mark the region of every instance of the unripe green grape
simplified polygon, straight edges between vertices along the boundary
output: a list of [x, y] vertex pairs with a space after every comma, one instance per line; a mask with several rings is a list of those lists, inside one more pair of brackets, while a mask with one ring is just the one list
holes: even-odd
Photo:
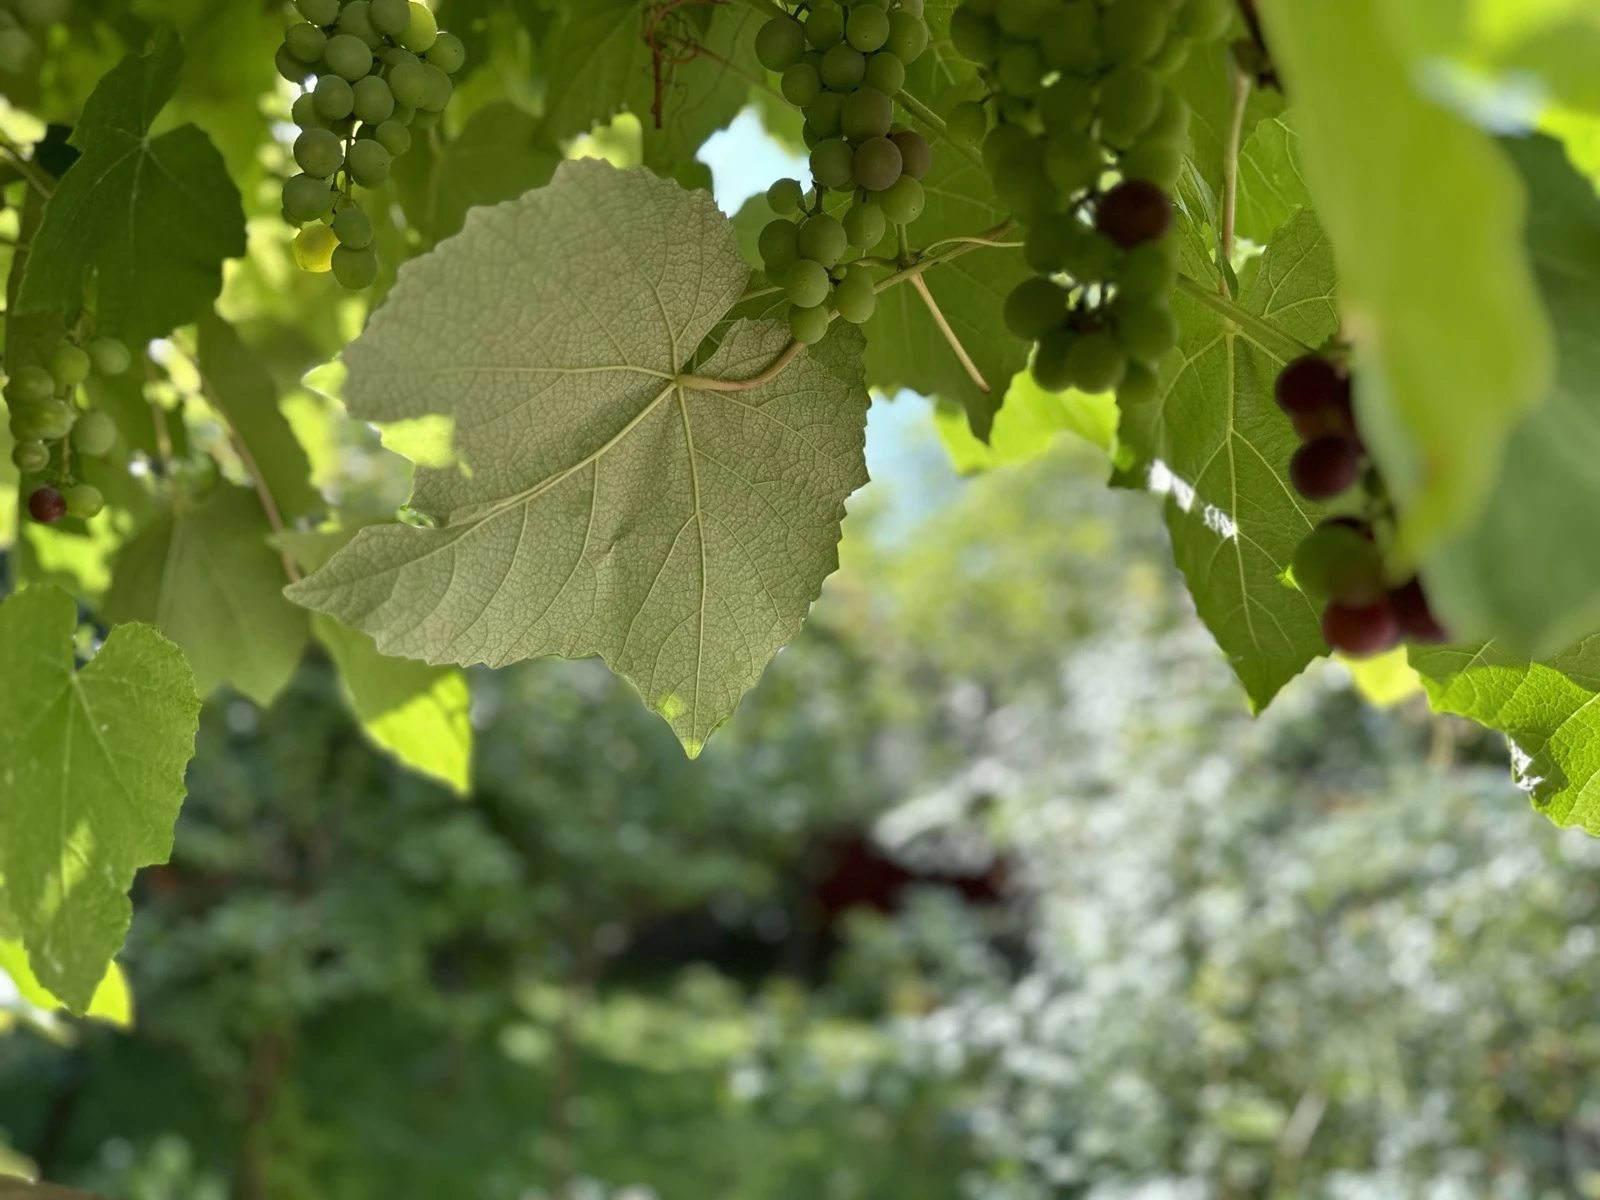
[[337, 32], [358, 38], [370, 49], [374, 50], [384, 42], [384, 38], [371, 21], [370, 0], [349, 0], [342, 9], [337, 24]]
[[340, 284], [349, 290], [362, 290], [370, 286], [376, 281], [379, 269], [378, 257], [375, 248], [370, 246], [360, 250], [341, 245], [334, 250], [331, 261], [332, 272]]
[[302, 129], [325, 128], [328, 122], [317, 112], [314, 95], [307, 91], [295, 99], [291, 107], [291, 117], [294, 123]]
[[409, 123], [410, 129], [414, 132], [426, 132], [436, 127], [441, 119], [441, 112], [418, 109], [414, 114]]
[[420, 54], [429, 50], [437, 39], [439, 31], [435, 17], [429, 8], [418, 0], [411, 0], [409, 20], [407, 30], [394, 39], [404, 48]]
[[1332, 519], [1321, 523], [1300, 543], [1293, 554], [1292, 567], [1295, 581], [1304, 592], [1318, 600], [1330, 600], [1350, 604], [1373, 603], [1386, 592], [1385, 570], [1381, 551], [1362, 529], [1344, 520]]
[[283, 205], [286, 216], [294, 223], [303, 224], [318, 220], [332, 209], [334, 194], [327, 181], [305, 174], [292, 176], [285, 184], [283, 191]]
[[1205, 43], [1217, 40], [1227, 31], [1232, 19], [1233, 6], [1229, 0], [1186, 0], [1179, 11], [1176, 24], [1179, 32], [1194, 41]]
[[101, 492], [92, 485], [80, 483], [64, 490], [62, 494], [66, 504], [67, 514], [72, 517], [87, 520], [98, 516], [104, 509], [104, 498]]
[[407, 30], [410, 20], [409, 0], [370, 0], [369, 16], [371, 23], [378, 32], [396, 38]]
[[1130, 358], [1149, 364], [1156, 364], [1176, 347], [1180, 335], [1177, 322], [1165, 304], [1154, 302], [1138, 303], [1118, 303], [1113, 314], [1115, 337]]
[[932, 166], [932, 149], [927, 140], [919, 133], [913, 130], [900, 130], [891, 134], [890, 138], [901, 151], [904, 172], [919, 180], [925, 178]]
[[1174, 35], [1146, 65], [1160, 79], [1170, 79], [1185, 66], [1190, 56], [1192, 44], [1187, 38]]
[[70, 439], [73, 450], [90, 457], [102, 457], [115, 446], [117, 435], [116, 423], [106, 414], [99, 411], [89, 411], [78, 418], [71, 432]]
[[1176, 287], [1179, 272], [1178, 251], [1173, 239], [1162, 239], [1137, 245], [1128, 251], [1116, 269], [1114, 279], [1119, 297], [1132, 301], [1148, 301], [1168, 297]]
[[833, 92], [848, 92], [860, 85], [864, 77], [866, 64], [865, 56], [847, 44], [841, 43], [828, 49], [823, 56], [819, 72], [823, 84]]
[[995, 12], [996, 21], [1000, 29], [1007, 37], [1015, 39], [1029, 39], [1040, 31], [1047, 19], [1053, 15], [1050, 0], [999, 0]]
[[291, 52], [287, 44], [281, 44], [275, 53], [274, 63], [277, 71], [286, 81], [299, 85], [303, 84], [307, 76], [312, 72], [313, 68], [300, 60]]
[[865, 251], [877, 245], [887, 233], [888, 222], [880, 205], [870, 200], [860, 200], [844, 215], [843, 226], [850, 245], [858, 250]]
[[825, 135], [815, 128], [809, 120], [803, 123], [801, 130], [801, 140], [807, 150], [814, 150], [816, 146], [827, 139]]
[[1124, 352], [1109, 331], [1099, 330], [1079, 336], [1066, 351], [1065, 367], [1075, 387], [1087, 393], [1096, 394], [1115, 390], [1124, 378], [1128, 363]]
[[329, 130], [342, 139], [347, 139], [354, 136], [358, 123], [353, 114], [342, 119], [330, 122], [328, 126]]
[[411, 133], [401, 121], [391, 118], [378, 126], [375, 132], [376, 139], [395, 157], [400, 157], [409, 151], [412, 143]]
[[791, 265], [784, 274], [782, 285], [791, 302], [798, 307], [809, 308], [823, 304], [830, 293], [831, 283], [827, 269], [820, 264], [807, 258], [801, 258]]
[[1046, 69], [1043, 59], [1037, 46], [1030, 42], [1018, 42], [1008, 46], [1000, 53], [996, 67], [996, 77], [1003, 92], [1013, 97], [1031, 97], [1042, 90]]
[[1171, 0], [1119, 0], [1104, 10], [1101, 29], [1103, 46], [1114, 63], [1142, 63], [1155, 56], [1165, 42], [1171, 20]]
[[1032, 224], [1025, 235], [1023, 255], [1029, 267], [1043, 275], [1063, 270], [1079, 226], [1078, 221], [1070, 215], [1059, 214], [1046, 217]]
[[794, 222], [780, 218], [765, 225], [758, 238], [758, 250], [769, 278], [775, 282], [780, 282], [782, 275], [799, 259], [798, 228]]
[[790, 178], [782, 178], [771, 185], [766, 194], [769, 207], [780, 216], [793, 215], [799, 211], [804, 201], [804, 190], [798, 180]]
[[1164, 89], [1157, 116], [1146, 131], [1147, 137], [1181, 144], [1187, 138], [1191, 115], [1190, 106], [1178, 93], [1170, 89]]
[[755, 41], [755, 51], [758, 61], [769, 70], [780, 73], [801, 60], [805, 47], [805, 32], [800, 23], [788, 16], [777, 16], [766, 22], [757, 33]]
[[1125, 178], [1148, 181], [1165, 190], [1174, 188], [1182, 174], [1183, 156], [1178, 146], [1170, 142], [1146, 140], [1139, 143], [1119, 160], [1118, 167]]
[[1102, 283], [1111, 279], [1118, 266], [1118, 251], [1116, 246], [1096, 230], [1079, 225], [1074, 232], [1062, 270], [1080, 284]]
[[1039, 155], [1043, 146], [1038, 146], [1026, 129], [1014, 124], [1001, 124], [995, 126], [988, 134], [982, 145], [982, 160], [986, 169], [993, 174], [1001, 161], [1019, 154]]
[[15, 467], [24, 474], [34, 474], [44, 471], [50, 463], [51, 455], [49, 448], [42, 441], [32, 440], [20, 441], [14, 446], [11, 457]]
[[871, 319], [875, 312], [877, 301], [873, 280], [869, 271], [861, 266], [849, 270], [835, 289], [833, 295], [834, 308], [842, 319], [852, 324], [860, 325]]
[[409, 64], [420, 67], [423, 63], [423, 59], [407, 50], [395, 45], [386, 45], [380, 47], [376, 52], [376, 57], [383, 65], [391, 70], [403, 64]]
[[836, 92], [824, 91], [806, 111], [806, 122], [818, 135], [818, 141], [839, 136], [841, 129], [841, 119], [844, 97]]
[[[800, 62], [790, 67], [783, 73], [780, 83], [781, 93], [789, 103], [803, 109], [809, 107], [822, 92], [822, 83], [818, 69], [807, 62]], [[395, 94], [400, 95], [397, 87]]]
[[853, 176], [856, 184], [870, 192], [882, 192], [891, 187], [903, 176], [903, 161], [899, 148], [886, 137], [873, 137], [864, 141], [856, 148], [853, 159]]
[[314, 25], [324, 27], [333, 25], [339, 17], [340, 7], [340, 0], [294, 0], [294, 7], [306, 21]]
[[1006, 299], [1003, 310], [1003, 319], [1008, 329], [1018, 337], [1028, 341], [1036, 341], [1050, 331], [1059, 327], [1066, 318], [1068, 291], [1047, 278], [1035, 276], [1024, 280], [1015, 287]]
[[1117, 403], [1124, 412], [1140, 406], [1154, 403], [1159, 398], [1159, 375], [1141, 362], [1129, 362], [1122, 382], [1115, 389]]
[[23, 405], [41, 403], [49, 400], [55, 395], [56, 383], [52, 373], [46, 368], [34, 365], [21, 367], [7, 387], [8, 395], [16, 402]]
[[844, 35], [844, 14], [835, 7], [819, 6], [811, 10], [805, 23], [805, 33], [807, 42], [816, 49], [825, 50], [840, 42]]
[[1073, 383], [1067, 364], [1067, 353], [1078, 335], [1069, 329], [1063, 327], [1053, 329], [1043, 335], [1039, 341], [1030, 364], [1030, 373], [1040, 388], [1048, 392], [1058, 392], [1070, 389]]
[[1105, 168], [1100, 144], [1086, 132], [1068, 132], [1052, 136], [1046, 144], [1043, 157], [1043, 168], [1051, 183], [1064, 194], [1073, 195], [1094, 186], [1098, 181]]
[[87, 348], [95, 372], [104, 377], [112, 377], [120, 375], [128, 369], [132, 361], [132, 356], [127, 346], [118, 339], [110, 337], [100, 337], [90, 342]]
[[920, 18], [925, 16], [925, 11], [924, 0], [900, 0], [899, 10], [903, 11]]
[[290, 26], [286, 31], [284, 43], [295, 58], [302, 63], [313, 65], [321, 61], [326, 49], [329, 39], [323, 30], [307, 22], [301, 22]]
[[338, 211], [332, 220], [331, 229], [340, 244], [356, 250], [364, 249], [372, 244], [375, 235], [371, 220], [361, 208], [351, 205]]
[[362, 187], [373, 188], [381, 185], [389, 176], [392, 164], [392, 155], [382, 144], [375, 140], [358, 140], [350, 146], [346, 160], [346, 168], [352, 180]]
[[826, 336], [829, 325], [829, 314], [826, 306], [819, 301], [818, 305], [808, 306], [793, 305], [790, 309], [788, 319], [791, 334], [795, 340], [805, 345], [814, 345], [819, 342]]
[[302, 229], [293, 240], [291, 250], [295, 262], [301, 269], [311, 273], [325, 273], [331, 270], [332, 254], [339, 244], [330, 227], [316, 221]]
[[49, 370], [58, 391], [64, 392], [84, 382], [91, 372], [92, 363], [86, 351], [70, 342], [61, 342], [52, 352], [49, 362]]
[[1127, 147], [1151, 126], [1161, 110], [1163, 88], [1158, 78], [1144, 66], [1126, 65], [1114, 70], [1102, 81], [1100, 95], [1100, 115], [1103, 135], [1108, 142], [1119, 147]]
[[17, 15], [24, 25], [34, 28], [45, 28], [65, 22], [71, 14], [72, 0], [13, 0], [13, 6]]
[[381, 77], [370, 75], [356, 83], [353, 88], [354, 98], [353, 114], [363, 123], [372, 126], [377, 126], [391, 117], [395, 107], [394, 96], [388, 84]]
[[62, 401], [53, 399], [12, 412], [10, 430], [17, 439], [50, 442], [58, 441], [68, 436], [75, 422], [75, 411]]
[[1000, 122], [1017, 125], [1032, 130], [1036, 123], [1034, 115], [1035, 111], [1033, 96], [1016, 95], [1001, 91], [994, 99], [997, 117]]
[[466, 58], [465, 46], [458, 37], [450, 33], [441, 31], [433, 45], [426, 52], [426, 61], [430, 64], [438, 67], [449, 75], [454, 75], [464, 66]]
[[842, 259], [848, 247], [848, 238], [843, 225], [830, 214], [819, 213], [807, 219], [800, 227], [798, 238], [800, 256], [818, 263], [825, 268], [832, 268]]
[[293, 146], [293, 156], [296, 162], [306, 174], [319, 179], [330, 179], [344, 163], [344, 147], [339, 137], [327, 129], [311, 129], [300, 133]]
[[959, 6], [952, 14], [949, 27], [951, 40], [957, 51], [965, 58], [981, 65], [994, 63], [1001, 49], [1001, 35], [993, 22], [977, 12], [970, 1]]
[[1048, 67], [1071, 74], [1083, 75], [1095, 72], [1102, 68], [1106, 60], [1101, 38], [1100, 11], [1094, 0], [1068, 0], [1047, 22], [1041, 32], [1040, 48]]
[[1064, 198], [1053, 183], [1037, 153], [1013, 153], [1001, 160], [992, 175], [996, 195], [1011, 213], [1024, 222], [1032, 222], [1050, 214], [1057, 209]]
[[852, 175], [853, 153], [847, 142], [840, 138], [830, 138], [821, 142], [812, 150], [809, 161], [813, 178], [818, 187], [842, 189], [850, 186]]
[[874, 88], [863, 86], [852, 92], [845, 98], [841, 114], [841, 128], [845, 137], [854, 142], [888, 135], [893, 121], [893, 103], [888, 95]]
[[926, 194], [922, 183], [911, 176], [902, 174], [900, 178], [877, 198], [885, 216], [892, 224], [903, 225], [911, 224], [922, 214], [926, 203]]
[[1096, 103], [1093, 86], [1088, 80], [1075, 76], [1061, 75], [1042, 91], [1036, 102], [1037, 112], [1046, 132], [1050, 134], [1087, 131], [1094, 119]]
[[430, 77], [424, 64], [401, 63], [391, 69], [388, 81], [392, 93], [397, 104], [415, 108], [420, 106], [430, 93]]
[[890, 31], [890, 20], [888, 14], [881, 9], [873, 6], [858, 4], [851, 8], [846, 19], [846, 40], [854, 48], [864, 53], [876, 51], [883, 47], [888, 39]]
[[885, 48], [904, 64], [909, 65], [921, 58], [930, 43], [930, 31], [921, 14], [908, 13], [902, 9], [889, 15], [889, 33]]
[[323, 75], [318, 80], [313, 92], [315, 112], [325, 120], [331, 122], [349, 117], [353, 113], [354, 94], [350, 83], [338, 75]]
[[976, 101], [967, 100], [960, 103], [953, 108], [946, 119], [946, 125], [949, 136], [958, 144], [974, 147], [980, 145], [988, 131], [988, 117], [983, 105]]
[[881, 51], [867, 58], [863, 82], [867, 85], [891, 96], [899, 93], [904, 86], [906, 77], [905, 66], [901, 59], [889, 52]]
[[453, 93], [454, 86], [449, 77], [440, 69], [424, 62], [421, 68], [427, 84], [427, 91], [418, 107], [420, 110], [437, 114], [442, 112], [447, 105]]

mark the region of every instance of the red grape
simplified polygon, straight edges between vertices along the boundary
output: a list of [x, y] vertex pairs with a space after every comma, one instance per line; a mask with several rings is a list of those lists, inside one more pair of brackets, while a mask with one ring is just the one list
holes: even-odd
[[1288, 364], [1279, 375], [1276, 382], [1275, 393], [1279, 406], [1291, 416], [1312, 414], [1332, 410], [1350, 411], [1351, 384], [1332, 361], [1320, 355], [1305, 355]]
[[1145, 180], [1126, 180], [1107, 193], [1100, 203], [1096, 215], [1096, 225], [1099, 231], [1124, 250], [1162, 238], [1172, 226], [1173, 212], [1171, 201], [1160, 188]]
[[30, 494], [28, 501], [28, 511], [35, 521], [48, 525], [58, 522], [67, 514], [67, 504], [61, 493], [53, 486], [42, 486]]
[[1289, 472], [1291, 480], [1301, 495], [1311, 500], [1329, 500], [1343, 493], [1355, 483], [1360, 471], [1362, 458], [1360, 444], [1350, 437], [1332, 435], [1319, 438], [1301, 447], [1290, 461]]
[[1415, 578], [1389, 594], [1389, 602], [1403, 636], [1408, 640], [1428, 644], [1438, 644], [1450, 641], [1448, 633], [1434, 615], [1419, 580]]
[[1352, 657], [1368, 657], [1385, 652], [1399, 643], [1400, 626], [1395, 613], [1386, 600], [1370, 605], [1329, 604], [1322, 617], [1322, 631], [1325, 640], [1332, 649]]

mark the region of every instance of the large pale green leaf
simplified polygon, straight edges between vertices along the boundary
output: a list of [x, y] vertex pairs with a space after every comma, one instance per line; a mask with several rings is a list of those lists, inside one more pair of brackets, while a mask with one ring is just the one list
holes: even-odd
[[766, 18], [746, 4], [682, 5], [657, 34], [672, 38], [659, 65], [645, 36], [650, 20], [662, 7], [644, 0], [592, 0], [567, 6], [567, 15], [545, 46], [548, 98], [545, 127], [553, 139], [580, 135], [625, 107], [639, 119], [643, 132], [643, 162], [664, 171], [690, 161], [706, 138], [732, 121], [746, 103], [753, 73], [759, 70], [753, 51], [755, 32]]
[[219, 154], [202, 131], [189, 124], [152, 138], [150, 127], [175, 90], [184, 57], [175, 35], [162, 32], [148, 55], [127, 57], [103, 79], [89, 99], [71, 140], [83, 153], [57, 185], [36, 235], [18, 298], [19, 311], [76, 310], [82, 302], [86, 275], [96, 280], [98, 332], [140, 340], [163, 334], [205, 312], [221, 290], [221, 261], [246, 253], [244, 219], [240, 198]]
[[1506, 734], [1510, 744], [1514, 777], [1538, 809], [1560, 826], [1577, 826], [1600, 836], [1600, 699], [1600, 637], [1591, 635], [1556, 655], [1531, 663], [1492, 642], [1477, 646], [1410, 649], [1411, 662], [1421, 676], [1434, 710], [1460, 715]]
[[1110, 455], [1115, 451], [1118, 414], [1113, 396], [1108, 393], [1092, 395], [1072, 390], [1061, 392], [1045, 392], [1025, 370], [1012, 379], [987, 444], [976, 439], [964, 415], [953, 406], [940, 405], [935, 412], [935, 425], [956, 469], [965, 473], [1030, 461], [1046, 452], [1064, 432], [1072, 434]]
[[412, 770], [440, 781], [462, 796], [470, 790], [473, 735], [470, 717], [470, 694], [466, 676], [459, 668], [438, 666], [381, 655], [371, 637], [320, 613], [313, 615], [312, 630], [337, 666], [349, 704], [367, 737]]
[[1294, 101], [1306, 179], [1338, 260], [1345, 325], [1358, 346], [1362, 386], [1358, 404], [1364, 434], [1402, 510], [1397, 555], [1409, 561], [1477, 518], [1496, 478], [1509, 430], [1548, 389], [1553, 369], [1552, 338], [1522, 243], [1525, 193], [1511, 165], [1490, 137], [1421, 93], [1412, 66], [1387, 39], [1383, 0], [1341, 0], [1339, 4], [1262, 0], [1259, 5], [1280, 72]]
[[55, 588], [29, 588], [0, 605], [0, 660], [7, 664], [6, 686], [0, 690], [0, 779], [4, 785], [0, 816], [0, 862], [9, 910], [19, 928], [37, 980], [78, 1014], [87, 1010], [131, 919], [128, 891], [138, 868], [165, 860], [170, 852], [173, 826], [184, 795], [184, 773], [193, 749], [200, 705], [189, 669], [177, 648], [147, 626], [119, 626], [84, 670], [75, 673], [73, 642], [78, 624], [76, 602]]
[[[1216, 296], [1216, 276], [1206, 279], [1201, 293], [1180, 293], [1174, 308], [1183, 330], [1179, 350], [1164, 363], [1158, 397], [1149, 403], [1124, 407], [1119, 437], [1142, 465], [1149, 488], [1168, 497], [1167, 520], [1176, 558], [1202, 617], [1233, 665], [1254, 706], [1259, 709], [1324, 648], [1313, 603], [1285, 578], [1294, 550], [1321, 514], [1296, 494], [1286, 479], [1287, 466], [1299, 440], [1273, 401], [1273, 384], [1295, 340], [1317, 346], [1337, 329], [1332, 254], [1313, 216], [1304, 212], [1287, 225], [1268, 248], [1256, 276], [1238, 303]], [[1186, 269], [1197, 269], [1189, 254]]]
[[198, 366], [207, 401], [219, 411], [238, 440], [240, 454], [247, 457], [247, 468], [259, 473], [284, 522], [320, 511], [324, 504], [310, 481], [310, 463], [278, 405], [278, 389], [269, 371], [227, 322], [212, 312], [199, 321]]
[[269, 705], [293, 674], [310, 633], [307, 615], [280, 596], [286, 577], [282, 561], [267, 543], [271, 531], [255, 493], [224, 486], [199, 503], [165, 514], [130, 542], [118, 556], [103, 611], [112, 621], [143, 621], [155, 625], [184, 651], [203, 697], [225, 682], [261, 705]]
[[1292, 111], [1260, 120], [1243, 144], [1240, 156], [1238, 202], [1235, 229], [1240, 236], [1263, 244], [1298, 211], [1311, 205], [1311, 199], [1298, 163], [1298, 136], [1292, 128]]
[[[1185, 65], [1174, 79], [1174, 86], [1190, 105], [1190, 163], [1212, 192], [1222, 195], [1226, 150], [1235, 101], [1233, 78], [1235, 70], [1231, 48], [1225, 40], [1194, 48]], [[1247, 139], [1262, 122], [1278, 117], [1284, 110], [1284, 97], [1276, 90], [1255, 88], [1248, 94], [1241, 132]]]
[[431, 244], [459, 232], [469, 208], [503, 202], [547, 182], [563, 156], [547, 139], [540, 121], [511, 103], [495, 103], [476, 112], [459, 133], [436, 148], [431, 141], [423, 141], [395, 162], [394, 176], [408, 223]]
[[0, 1178], [0, 1200], [103, 1200], [100, 1196], [69, 1189], [46, 1183], [31, 1183], [18, 1179]]
[[[41, 1012], [51, 1012], [62, 1009], [66, 1006], [39, 981], [29, 961], [27, 950], [20, 938], [0, 937], [0, 972], [9, 977], [16, 991], [17, 998], [26, 1008]], [[126, 976], [114, 960], [108, 966], [101, 980], [94, 990], [90, 1002], [82, 1015], [125, 1029], [131, 1027], [133, 1020], [132, 998]]]
[[[748, 275], [728, 223], [708, 197], [650, 174], [589, 160], [564, 163], [549, 186], [497, 207], [473, 210], [462, 234], [404, 268], [394, 295], [347, 353], [349, 410], [363, 419], [388, 422], [439, 413], [453, 418], [462, 469], [419, 469], [414, 506], [440, 519], [438, 529], [391, 526], [365, 529], [324, 568], [290, 590], [293, 599], [373, 635], [381, 651], [434, 662], [501, 664], [538, 655], [601, 656], [635, 684], [695, 753], [784, 641], [793, 636], [835, 561], [844, 498], [865, 480], [863, 445], [866, 402], [859, 332], [840, 327], [759, 388], [719, 391], [682, 374], [683, 366], [739, 296]], [[733, 326], [698, 378], [749, 381], [774, 362], [788, 338], [775, 323], [740, 321]], [[505, 272], [506, 261], [527, 262], [525, 272]]]
[[1553, 652], [1600, 625], [1600, 540], [1574, 529], [1574, 515], [1600, 512], [1600, 305], [1600, 200], [1587, 180], [1575, 173], [1557, 142], [1540, 138], [1504, 143], [1528, 185], [1532, 205], [1526, 239], [1541, 295], [1556, 332], [1559, 362], [1554, 388], [1514, 429], [1487, 508], [1470, 532], [1438, 549], [1425, 563], [1430, 595], [1465, 628], [1493, 631], [1499, 643], [1533, 658]]

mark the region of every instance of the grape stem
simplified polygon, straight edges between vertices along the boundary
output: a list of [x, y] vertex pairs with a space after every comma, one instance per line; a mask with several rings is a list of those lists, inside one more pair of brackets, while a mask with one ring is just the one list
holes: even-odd
[[804, 343], [792, 339], [773, 362], [756, 376], [739, 380], [723, 380], [691, 375], [680, 375], [676, 382], [681, 387], [697, 390], [720, 391], [740, 391], [757, 389], [771, 382], [804, 350]]
[[1247, 311], [1231, 299], [1186, 276], [1180, 276], [1178, 282], [1179, 291], [1209, 308], [1237, 326], [1246, 337], [1275, 358], [1285, 363], [1304, 356], [1314, 354], [1315, 350], [1287, 334], [1274, 325]]
[[[1221, 263], [1231, 263], [1234, 249], [1238, 198], [1239, 164], [1245, 119], [1252, 88], [1250, 78], [1235, 60], [1230, 59], [1231, 90], [1229, 123], [1224, 154], [1223, 202], [1219, 233]], [[1228, 287], [1226, 271], [1219, 273], [1219, 287], [1225, 294]]]
[[21, 176], [31, 186], [44, 198], [48, 199], [53, 194], [53, 186], [32, 160], [26, 157], [20, 148], [5, 135], [0, 132], [0, 147], [11, 160]]
[[933, 296], [926, 281], [921, 274], [911, 276], [911, 283], [929, 310], [938, 328], [973, 383], [985, 396], [991, 393], [990, 386], [966, 350], [960, 339], [951, 326]]
[[957, 142], [950, 138], [947, 125], [933, 110], [909, 92], [903, 90], [894, 97], [896, 101], [917, 120], [929, 127], [944, 142], [973, 163], [982, 166], [982, 159], [979, 153], [971, 147]]

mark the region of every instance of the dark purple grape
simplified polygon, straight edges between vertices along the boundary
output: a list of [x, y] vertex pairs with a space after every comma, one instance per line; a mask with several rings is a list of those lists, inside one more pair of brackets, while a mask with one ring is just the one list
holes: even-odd
[[1400, 640], [1400, 626], [1395, 613], [1386, 600], [1368, 605], [1329, 604], [1322, 617], [1322, 630], [1325, 641], [1332, 649], [1352, 657], [1369, 657], [1392, 649]]
[[1173, 220], [1172, 202], [1160, 188], [1144, 180], [1126, 180], [1107, 193], [1100, 203], [1096, 215], [1096, 225], [1099, 231], [1121, 248], [1126, 249], [1162, 238], [1170, 230]]
[[1361, 469], [1362, 453], [1360, 444], [1350, 437], [1334, 435], [1319, 438], [1301, 447], [1292, 458], [1289, 467], [1290, 479], [1301, 495], [1310, 500], [1329, 500], [1342, 494], [1355, 483]]
[[904, 173], [918, 179], [925, 178], [932, 166], [932, 153], [930, 145], [921, 134], [913, 130], [902, 130], [891, 133], [890, 139], [901, 150]]
[[67, 503], [60, 491], [51, 486], [42, 486], [30, 494], [28, 501], [28, 510], [33, 519], [39, 523], [49, 525], [60, 521], [67, 513]]
[[1278, 376], [1275, 387], [1275, 396], [1280, 407], [1291, 416], [1318, 413], [1330, 410], [1349, 412], [1351, 408], [1351, 386], [1348, 377], [1343, 374], [1335, 363], [1320, 354], [1305, 355], [1288, 364]]
[[1450, 641], [1449, 634], [1435, 616], [1419, 580], [1415, 578], [1389, 594], [1388, 602], [1396, 617], [1401, 634], [1406, 640], [1427, 644], [1441, 644]]
[[1291, 423], [1302, 441], [1311, 442], [1330, 435], [1357, 437], [1352, 421], [1347, 413], [1337, 408], [1323, 408], [1311, 412], [1290, 414]]

